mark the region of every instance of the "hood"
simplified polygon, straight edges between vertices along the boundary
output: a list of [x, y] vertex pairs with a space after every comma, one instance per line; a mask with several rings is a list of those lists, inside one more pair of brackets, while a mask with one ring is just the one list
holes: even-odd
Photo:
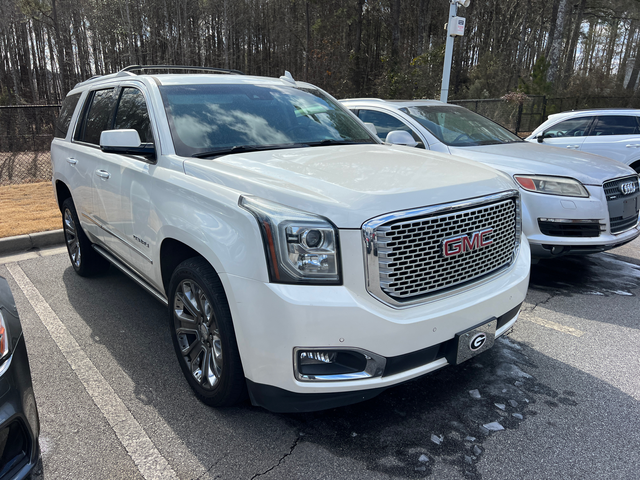
[[340, 228], [359, 228], [368, 219], [391, 212], [445, 203], [487, 195], [516, 188], [512, 180], [507, 176], [481, 164], [452, 156], [406, 147], [378, 145], [353, 145], [313, 147], [233, 154], [211, 159], [190, 159], [184, 161], [185, 174], [232, 188], [242, 194], [254, 195], [295, 208], [327, 217]]
[[606, 181], [615, 178], [636, 174], [633, 169], [617, 161], [602, 156], [535, 143], [525, 142], [518, 143], [467, 147], [450, 147], [451, 153], [484, 163], [512, 175], [517, 173], [561, 176], [575, 178], [584, 184], [600, 186]]

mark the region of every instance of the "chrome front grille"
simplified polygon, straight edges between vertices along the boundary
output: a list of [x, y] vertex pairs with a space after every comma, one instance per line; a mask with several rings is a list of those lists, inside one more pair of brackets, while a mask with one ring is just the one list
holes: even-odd
[[[451, 293], [501, 271], [513, 262], [519, 245], [521, 226], [518, 192], [510, 192], [448, 205], [442, 205], [384, 216], [365, 223], [363, 230], [367, 261], [367, 280], [369, 292], [375, 297], [394, 306], [412, 305], [430, 300], [434, 295]], [[480, 246], [480, 232], [487, 232], [489, 228], [493, 231], [482, 237], [488, 245]], [[467, 251], [457, 252], [464, 241]]]
[[[640, 185], [637, 176], [630, 176], [609, 181], [603, 183], [603, 186], [607, 201], [610, 220], [610, 230], [612, 234], [622, 233], [634, 227], [638, 224], [640, 205]], [[624, 193], [622, 185], [631, 186], [629, 193]]]

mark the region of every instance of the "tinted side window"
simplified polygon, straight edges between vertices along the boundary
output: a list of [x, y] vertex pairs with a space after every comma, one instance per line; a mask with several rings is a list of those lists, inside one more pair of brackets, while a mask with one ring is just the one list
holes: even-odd
[[418, 135], [408, 126], [396, 118], [388, 114], [376, 111], [366, 110], [360, 109], [357, 116], [363, 121], [361, 122], [373, 123], [375, 126], [379, 137], [384, 140], [389, 132], [396, 130], [406, 131], [410, 133], [414, 139], [418, 143], [417, 147], [421, 148], [425, 148], [424, 144]]
[[588, 129], [593, 117], [583, 117], [579, 118], [575, 118], [562, 121], [548, 129], [544, 132], [544, 136], [554, 138], [552, 137], [584, 136], [588, 133]]
[[638, 134], [638, 125], [635, 116], [599, 116], [593, 129], [590, 135], [593, 136], [620, 135], [631, 135]]
[[58, 138], [65, 138], [74, 112], [81, 95], [80, 92], [66, 97], [62, 103], [61, 109], [55, 125], [55, 131], [54, 136]]
[[94, 92], [90, 95], [89, 104], [87, 108], [83, 127], [78, 133], [76, 140], [78, 140], [97, 145], [99, 145], [101, 131], [110, 129], [110, 125], [114, 103], [114, 89], [108, 89], [106, 90], [99, 90]]
[[135, 88], [128, 87], [123, 89], [117, 109], [115, 120], [114, 129], [135, 129], [138, 133], [142, 143], [153, 143], [153, 139], [149, 117], [145, 99], [141, 91]]

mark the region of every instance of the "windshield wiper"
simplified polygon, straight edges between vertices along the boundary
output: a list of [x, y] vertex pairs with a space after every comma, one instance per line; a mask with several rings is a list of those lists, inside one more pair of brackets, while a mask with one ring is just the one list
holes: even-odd
[[365, 144], [374, 143], [374, 142], [366, 139], [351, 141], [347, 141], [332, 139], [324, 139], [324, 140], [312, 142], [306, 142], [305, 145], [312, 147], [318, 146], [337, 145], [348, 145]]
[[254, 152], [256, 151], [271, 150], [293, 148], [298, 148], [306, 146], [306, 144], [297, 143], [293, 144], [281, 144], [259, 145], [239, 145], [228, 148], [224, 148], [205, 152], [201, 152], [193, 154], [192, 157], [199, 158], [204, 158], [239, 153]]

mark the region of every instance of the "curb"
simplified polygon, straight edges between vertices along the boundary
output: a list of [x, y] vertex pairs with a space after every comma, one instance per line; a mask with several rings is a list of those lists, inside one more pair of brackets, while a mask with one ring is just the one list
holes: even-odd
[[33, 248], [38, 248], [60, 244], [64, 244], [64, 234], [62, 229], [49, 231], [3, 238], [0, 239], [0, 254], [14, 253], [22, 251], [26, 251]]

